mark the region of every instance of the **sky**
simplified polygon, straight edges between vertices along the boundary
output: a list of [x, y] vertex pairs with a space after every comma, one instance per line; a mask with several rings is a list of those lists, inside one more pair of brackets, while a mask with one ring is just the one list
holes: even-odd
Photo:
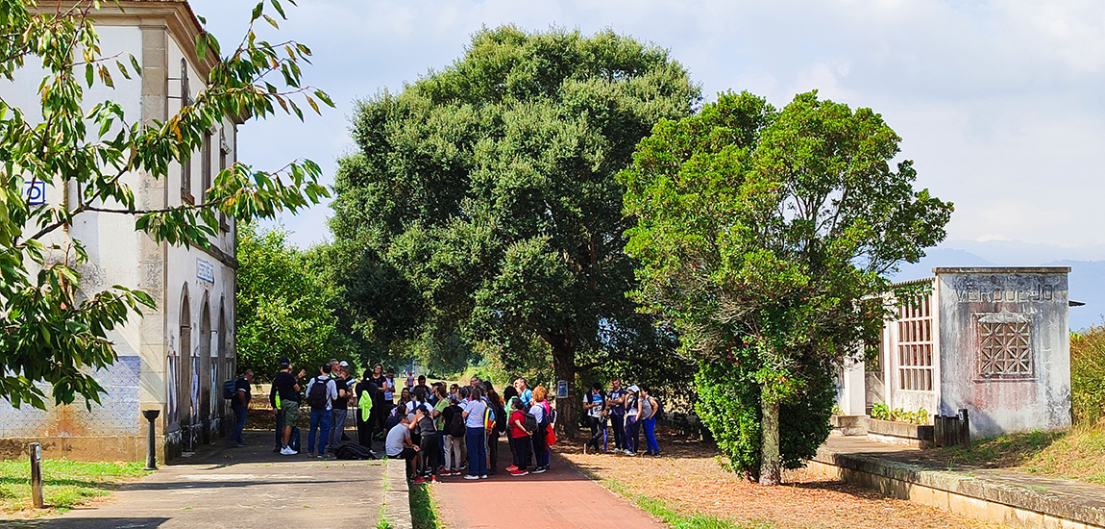
[[[246, 124], [241, 128], [239, 159], [258, 167], [277, 169], [295, 156], [320, 163], [330, 184], [337, 160], [355, 149], [347, 130], [356, 102], [386, 90], [401, 91], [404, 85], [461, 57], [474, 31], [510, 23], [531, 32], [556, 26], [593, 33], [607, 28], [668, 49], [672, 57], [687, 67], [709, 101], [722, 91], [751, 91], [781, 108], [797, 94], [817, 88], [822, 98], [877, 111], [902, 138], [900, 158], [914, 160], [919, 186], [956, 205], [943, 249], [965, 250], [997, 264], [1038, 264], [1060, 260], [1105, 260], [1105, 165], [1095, 161], [1105, 149], [1105, 2], [1094, 0], [1045, 1], [825, 0], [819, 1], [667, 0], [483, 0], [300, 0], [280, 29], [260, 32], [272, 40], [295, 39], [312, 47], [314, 63], [303, 71], [307, 82], [328, 92], [337, 106], [302, 122], [284, 117]], [[227, 48], [240, 40], [255, 2], [235, 0], [191, 0], [193, 7]], [[277, 221], [293, 233], [289, 239], [301, 247], [328, 240], [329, 207], [320, 205], [294, 216], [284, 215]]]

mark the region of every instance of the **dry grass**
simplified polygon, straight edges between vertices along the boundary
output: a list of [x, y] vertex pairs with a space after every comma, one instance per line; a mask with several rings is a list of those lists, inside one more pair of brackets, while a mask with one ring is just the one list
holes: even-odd
[[963, 464], [988, 468], [998, 468], [1016, 470], [1040, 476], [1070, 479], [1105, 485], [1105, 421], [1095, 426], [1079, 426], [1067, 431], [1057, 432], [1036, 432], [1005, 435], [974, 442], [969, 450], [957, 447], [930, 451], [926, 456], [932, 459], [948, 463]]
[[614, 455], [583, 455], [580, 449], [561, 445], [556, 448], [561, 455], [617, 491], [638, 500], [642, 497], [660, 500], [666, 507], [686, 516], [702, 515], [727, 520], [746, 527], [809, 528], [878, 528], [882, 529], [961, 528], [995, 527], [907, 501], [888, 498], [878, 493], [819, 476], [804, 470], [787, 472], [785, 486], [764, 488], [723, 469], [724, 462], [713, 445], [681, 440], [666, 435], [660, 442], [665, 451], [663, 458], [630, 457]]

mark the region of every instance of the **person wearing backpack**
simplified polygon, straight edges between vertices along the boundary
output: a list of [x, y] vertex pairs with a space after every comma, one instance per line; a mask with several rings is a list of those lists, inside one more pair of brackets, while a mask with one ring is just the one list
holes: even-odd
[[244, 440], [242, 434], [246, 421], [248, 407], [251, 400], [251, 385], [254, 375], [252, 369], [247, 369], [242, 376], [235, 380], [232, 394], [230, 398], [231, 402], [231, 407], [235, 417], [235, 422], [233, 430], [227, 441], [230, 446], [237, 447], [245, 446]]
[[532, 473], [542, 473], [548, 470], [550, 456], [547, 441], [547, 428], [551, 420], [551, 411], [547, 398], [547, 389], [539, 384], [533, 391], [529, 413], [534, 416], [537, 427], [531, 436], [535, 466]]
[[[526, 428], [527, 415], [532, 418], [526, 411], [526, 407], [519, 398], [512, 398], [513, 410], [510, 416], [509, 430], [510, 442], [516, 455], [516, 465], [514, 469], [510, 470], [510, 474], [515, 477], [528, 475], [527, 467], [530, 456], [529, 452], [531, 432]], [[533, 424], [536, 431], [537, 425]]]
[[463, 458], [463, 439], [466, 434], [465, 422], [462, 409], [458, 406], [459, 398], [457, 394], [451, 393], [447, 396], [448, 404], [442, 412], [445, 443], [444, 471], [441, 476], [461, 475], [460, 469]]
[[[309, 383], [307, 389], [307, 402], [311, 409], [307, 447], [309, 458], [316, 455], [320, 458], [325, 458], [330, 426], [332, 402], [338, 398], [337, 387], [334, 381], [330, 376], [331, 366], [328, 362], [320, 368], [320, 376], [313, 378]], [[318, 453], [315, 452], [316, 429], [319, 431], [318, 440]]]
[[380, 393], [378, 385], [373, 380], [372, 371], [366, 371], [363, 380], [355, 386], [355, 391], [358, 401], [356, 413], [357, 422], [358, 444], [368, 449], [372, 449], [372, 435], [376, 425], [375, 421], [378, 413], [377, 406], [379, 399], [378, 394]]
[[602, 437], [605, 432], [605, 409], [606, 397], [602, 388], [602, 384], [595, 382], [591, 390], [584, 398], [583, 408], [586, 412], [591, 432], [591, 437], [584, 446], [583, 453], [587, 455], [589, 447], [593, 447], [593, 452], [597, 454], [602, 441]]
[[660, 406], [657, 400], [650, 396], [649, 386], [640, 386], [641, 410], [641, 414], [639, 419], [644, 426], [647, 446], [647, 449], [644, 455], [649, 456], [660, 457], [660, 452], [655, 433], [655, 428], [657, 416], [660, 411]]
[[334, 454], [338, 447], [342, 444], [350, 397], [352, 396], [352, 390], [347, 377], [348, 364], [344, 362], [339, 363], [336, 361], [331, 363], [331, 378], [337, 388], [337, 398], [332, 401], [329, 434], [329, 442], [325, 450], [320, 449], [320, 453], [326, 451]]

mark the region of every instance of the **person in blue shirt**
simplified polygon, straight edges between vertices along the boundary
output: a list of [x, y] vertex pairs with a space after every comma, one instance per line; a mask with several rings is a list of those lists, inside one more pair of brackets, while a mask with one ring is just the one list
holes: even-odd
[[517, 378], [514, 384], [516, 390], [521, 401], [528, 406], [530, 405], [533, 397], [533, 391], [527, 388], [527, 380], [524, 378]]
[[583, 408], [587, 415], [591, 431], [591, 437], [584, 447], [584, 454], [588, 453], [588, 447], [592, 448], [593, 452], [598, 452], [605, 429], [606, 409], [606, 396], [603, 391], [601, 383], [594, 383], [592, 389], [584, 398]]

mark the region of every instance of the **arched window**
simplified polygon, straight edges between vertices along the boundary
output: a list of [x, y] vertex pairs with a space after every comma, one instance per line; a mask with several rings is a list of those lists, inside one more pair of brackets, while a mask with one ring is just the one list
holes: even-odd
[[198, 367], [197, 374], [199, 378], [198, 389], [198, 424], [202, 425], [202, 434], [204, 442], [209, 442], [212, 415], [211, 410], [213, 398], [218, 396], [214, 389], [216, 377], [212, 377], [210, 360], [212, 335], [210, 305], [206, 292], [203, 299], [201, 312], [199, 341], [196, 362]]
[[182, 292], [179, 320], [178, 345], [175, 349], [170, 345], [167, 369], [168, 399], [167, 406], [168, 422], [170, 427], [180, 424], [181, 414], [186, 408], [181, 397], [186, 394], [184, 388], [189, 387], [186, 376], [188, 372], [181, 361], [181, 357], [188, 357], [191, 348], [190, 301], [186, 284]]

